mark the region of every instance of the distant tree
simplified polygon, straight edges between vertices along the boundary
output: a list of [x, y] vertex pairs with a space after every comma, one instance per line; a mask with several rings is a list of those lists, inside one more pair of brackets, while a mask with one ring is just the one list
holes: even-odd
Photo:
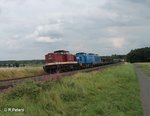
[[4, 64], [1, 66], [5, 67], [8, 65]]
[[0, 65], [3, 67], [5, 67], [7, 63], [7, 66], [11, 66], [9, 65], [10, 63], [12, 67], [16, 67], [16, 63], [19, 63], [19, 66], [22, 66], [22, 64], [27, 65], [32, 65], [36, 64], [36, 65], [40, 64], [44, 64], [45, 62], [46, 61], [42, 59], [40, 60], [17, 60], [19, 61], [14, 60], [0, 61]]
[[13, 67], [19, 67], [21, 65], [17, 62], [16, 61], [13, 65]]
[[8, 64], [8, 67], [11, 67], [11, 64]]
[[132, 50], [127, 54], [127, 61], [132, 63], [137, 62], [150, 62], [150, 47], [146, 47], [144, 48], [143, 48]]
[[112, 57], [114, 59], [126, 59], [126, 55], [121, 55], [113, 54]]

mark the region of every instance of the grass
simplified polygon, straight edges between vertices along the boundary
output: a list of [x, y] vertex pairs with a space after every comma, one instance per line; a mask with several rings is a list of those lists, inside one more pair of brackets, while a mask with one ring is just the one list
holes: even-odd
[[[130, 64], [126, 64], [121, 66], [114, 68], [107, 69], [101, 72], [81, 73], [76, 74], [70, 77], [55, 81], [39, 82], [34, 82], [30, 81], [23, 84], [19, 85], [12, 89], [10, 88], [7, 92], [0, 95], [0, 115], [3, 116], [142, 116], [143, 114], [140, 98], [139, 91], [139, 87], [137, 79], [132, 65]], [[24, 108], [25, 112], [4, 112], [3, 109], [6, 108]]]
[[149, 76], [150, 78], [150, 63], [141, 63], [140, 62], [141, 68], [145, 74]]
[[1, 68], [0, 71], [0, 80], [6, 79], [19, 78], [25, 77], [36, 76], [43, 75], [44, 73], [44, 71], [42, 67], [34, 67], [30, 68]]
[[34, 67], [41, 67], [45, 64], [39, 64], [27, 63], [29, 64], [25, 64], [25, 66]]

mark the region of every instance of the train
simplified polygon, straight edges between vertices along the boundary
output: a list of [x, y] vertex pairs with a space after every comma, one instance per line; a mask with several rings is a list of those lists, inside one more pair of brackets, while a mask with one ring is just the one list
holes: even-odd
[[45, 66], [44, 64], [43, 68], [46, 73], [52, 73], [50, 74], [61, 72], [63, 72], [77, 70], [88, 68], [90, 68], [103, 65], [114, 63], [113, 59], [111, 57], [107, 56], [108, 57], [104, 56], [106, 57], [102, 56], [97, 55], [99, 54], [89, 53], [79, 52], [74, 55], [69, 52], [70, 51], [64, 50], [58, 50], [56, 51], [55, 51], [51, 53], [46, 54], [45, 57]]

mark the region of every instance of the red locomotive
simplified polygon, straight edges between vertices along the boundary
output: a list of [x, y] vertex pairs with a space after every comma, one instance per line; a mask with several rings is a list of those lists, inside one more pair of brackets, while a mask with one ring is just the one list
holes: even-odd
[[61, 50], [57, 50], [59, 51], [54, 51], [54, 53], [49, 53], [45, 55], [45, 61], [46, 63], [44, 67], [43, 67], [45, 71], [45, 72], [50, 73], [56, 73], [58, 71], [63, 71], [61, 72], [67, 71], [74, 70], [76, 65], [77, 65], [77, 64], [76, 60], [75, 55], [70, 54], [69, 51]]

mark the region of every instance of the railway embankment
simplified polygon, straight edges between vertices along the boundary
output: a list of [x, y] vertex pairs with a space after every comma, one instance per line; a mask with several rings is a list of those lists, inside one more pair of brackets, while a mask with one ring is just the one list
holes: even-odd
[[[122, 115], [133, 116], [142, 116], [143, 114], [140, 98], [140, 91], [138, 81], [133, 68], [131, 64], [122, 65], [105, 69], [102, 71], [95, 71], [87, 73], [82, 72], [72, 75], [67, 78], [62, 78], [57, 80], [42, 82], [29, 81], [10, 89], [4, 93], [0, 93], [0, 115], [9, 115], [13, 116], [20, 115], [24, 116], [29, 115], [35, 116], [39, 115], [43, 116], [50, 115], [91, 115], [96, 116], [94, 115], [118, 116]], [[19, 110], [14, 111], [14, 109], [20, 109]]]

